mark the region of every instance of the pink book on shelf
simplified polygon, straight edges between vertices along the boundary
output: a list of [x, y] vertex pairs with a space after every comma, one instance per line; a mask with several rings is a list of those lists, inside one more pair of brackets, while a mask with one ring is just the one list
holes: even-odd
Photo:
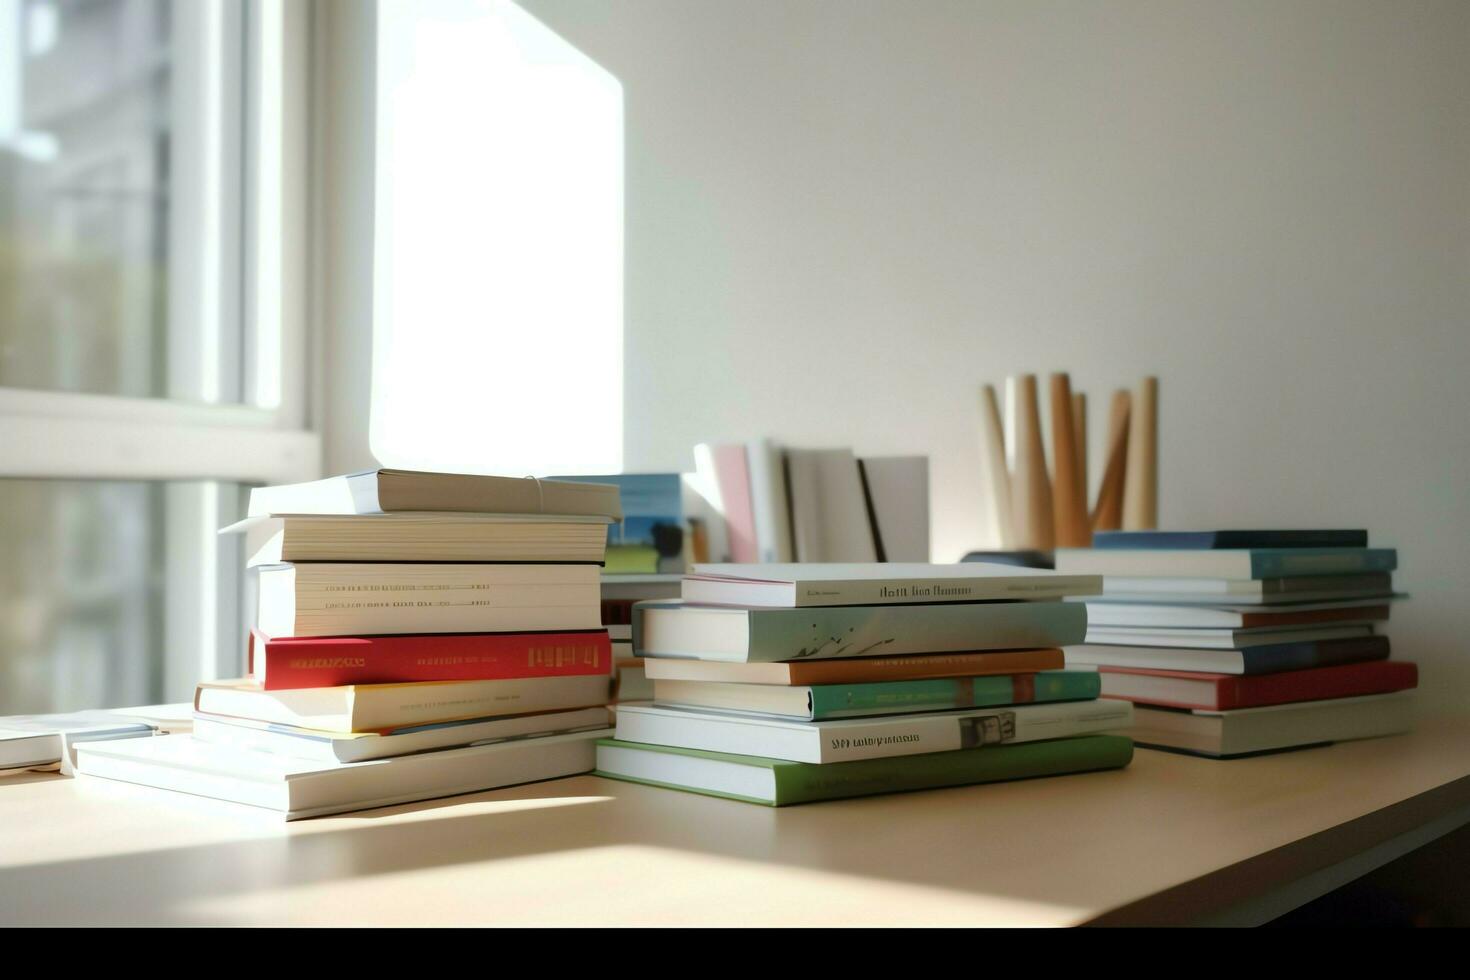
[[712, 446], [711, 451], [718, 486], [727, 526], [731, 560], [737, 563], [753, 563], [759, 560], [749, 469], [745, 446], [740, 444]]

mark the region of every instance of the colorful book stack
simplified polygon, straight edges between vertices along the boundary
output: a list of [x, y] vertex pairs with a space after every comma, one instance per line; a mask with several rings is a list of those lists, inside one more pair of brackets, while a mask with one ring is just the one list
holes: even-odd
[[634, 641], [654, 689], [654, 704], [620, 706], [615, 738], [598, 742], [599, 775], [776, 806], [838, 798], [1121, 767], [1131, 759], [1131, 741], [1108, 733], [1131, 724], [1131, 705], [1098, 699], [1098, 674], [1062, 671], [1061, 646], [1083, 638], [1086, 609], [1061, 598], [1098, 592], [1099, 579], [988, 565], [860, 564], [697, 565], [683, 581], [681, 601], [639, 602], [634, 609]]
[[1377, 628], [1389, 616], [1396, 551], [1368, 547], [1366, 530], [1135, 532], [1098, 533], [1092, 549], [1058, 549], [1058, 572], [1104, 575], [1104, 594], [1087, 599], [1087, 643], [1066, 649], [1067, 667], [1097, 669], [1104, 697], [1126, 699], [1137, 706], [1132, 734], [1138, 744], [1216, 757], [1232, 757], [1408, 731], [1411, 725], [1411, 690], [1418, 684], [1415, 664], [1389, 660], [1390, 642]]
[[193, 734], [82, 746], [77, 752], [79, 772], [263, 807], [297, 818], [468, 792], [591, 771], [595, 739], [608, 731], [607, 697], [613, 652], [601, 619], [599, 588], [607, 525], [619, 515], [617, 488], [509, 478], [383, 470], [320, 481], [251, 491], [250, 518], [237, 527], [256, 538], [250, 564], [259, 569], [257, 630], [251, 635], [248, 679], [198, 685]]

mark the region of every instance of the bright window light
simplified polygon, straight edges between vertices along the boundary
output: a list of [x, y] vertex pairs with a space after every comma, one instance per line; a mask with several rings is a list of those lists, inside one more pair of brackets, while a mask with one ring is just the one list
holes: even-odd
[[615, 78], [512, 3], [495, 0], [381, 0], [378, 25], [373, 393], [370, 427], [371, 450], [382, 464], [407, 468], [530, 475], [618, 472], [622, 466], [623, 109], [621, 85]]

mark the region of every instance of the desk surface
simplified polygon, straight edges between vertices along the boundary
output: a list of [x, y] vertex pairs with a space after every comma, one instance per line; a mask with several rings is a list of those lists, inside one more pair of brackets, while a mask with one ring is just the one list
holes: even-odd
[[0, 778], [0, 924], [647, 924], [976, 925], [1239, 921], [1268, 918], [1470, 820], [1470, 719], [1423, 721], [1415, 734], [1222, 763], [1141, 749], [1127, 770], [774, 809], [584, 776], [425, 803], [287, 824], [247, 808], [102, 780], [30, 774]]

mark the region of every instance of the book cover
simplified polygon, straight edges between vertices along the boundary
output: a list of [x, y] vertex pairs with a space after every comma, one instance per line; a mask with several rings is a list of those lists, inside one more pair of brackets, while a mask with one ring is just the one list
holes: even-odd
[[644, 661], [651, 680], [678, 680], [795, 686], [879, 683], [898, 681], [1031, 673], [1061, 669], [1064, 665], [1063, 651], [1056, 648], [1043, 649], [883, 656], [773, 663], [730, 663], [666, 657], [648, 658]]
[[787, 449], [786, 454], [786, 473], [791, 502], [791, 522], [795, 561], [800, 562], [844, 562], [867, 563], [878, 561], [865, 494], [856, 458], [849, 449], [809, 450]]
[[297, 514], [370, 514], [406, 511], [419, 512], [469, 512], [495, 514], [554, 514], [622, 517], [617, 487], [520, 477], [423, 472], [384, 468], [343, 475], [305, 483], [252, 488], [248, 510], [248, 517]]
[[1095, 644], [1091, 643], [1067, 647], [1065, 656], [1068, 667], [1085, 665], [1246, 675], [1269, 674], [1346, 664], [1386, 660], [1391, 653], [1388, 637], [1375, 635], [1344, 639], [1270, 644], [1240, 649], [1169, 648]]
[[1132, 704], [1121, 700], [1093, 700], [823, 721], [801, 721], [642, 705], [621, 705], [617, 714], [617, 736], [619, 740], [753, 755], [822, 764], [852, 760], [916, 754], [1106, 732], [1124, 728], [1132, 721]]
[[732, 562], [755, 562], [760, 559], [751, 489], [751, 481], [745, 446], [740, 444], [710, 446], [710, 452], [726, 525], [728, 546]]
[[1040, 674], [1001, 675], [903, 681], [883, 683], [803, 686], [746, 685], [721, 682], [655, 681], [652, 697], [656, 704], [781, 716], [817, 721], [821, 720], [1023, 704], [1097, 699], [1101, 683], [1095, 671], [1059, 671]]
[[906, 457], [871, 457], [858, 460], [871, 513], [875, 542], [882, 562], [924, 563], [929, 561], [929, 499], [928, 458], [924, 456]]
[[772, 607], [795, 607], [1049, 599], [1102, 593], [1102, 579], [1094, 575], [1062, 575], [1043, 570], [978, 563], [942, 564], [912, 563], [794, 563], [770, 565], [705, 564], [693, 566], [682, 582], [682, 598], [689, 602]]
[[598, 743], [596, 775], [770, 806], [781, 806], [873, 795], [1127, 767], [1133, 756], [1132, 742], [1124, 736], [1095, 735], [1026, 744], [819, 765], [742, 755], [601, 739]]
[[1008, 602], [808, 607], [798, 609], [703, 606], [681, 603], [643, 602], [634, 607], [634, 645], [641, 655], [678, 657], [729, 662], [766, 662], [971, 652], [981, 649], [1014, 650], [1060, 647], [1082, 642], [1086, 633], [1086, 607], [1076, 602]]
[[1144, 703], [1189, 709], [1228, 710], [1387, 693], [1416, 688], [1418, 676], [1416, 664], [1386, 660], [1247, 676], [1177, 671], [1099, 667], [1102, 695]]
[[264, 690], [332, 687], [357, 684], [382, 684], [421, 681], [485, 680], [606, 674], [611, 670], [611, 643], [606, 630], [553, 633], [398, 635], [355, 637], [271, 638], [256, 629], [249, 640], [251, 674]]

